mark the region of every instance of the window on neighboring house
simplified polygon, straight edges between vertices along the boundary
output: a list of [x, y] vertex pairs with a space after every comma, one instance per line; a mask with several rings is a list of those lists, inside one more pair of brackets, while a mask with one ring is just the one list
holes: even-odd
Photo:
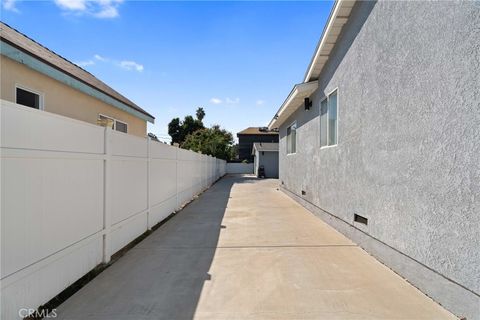
[[287, 154], [291, 154], [296, 153], [296, 123], [295, 121], [292, 125], [287, 128]]
[[337, 144], [337, 131], [338, 127], [337, 120], [337, 89], [326, 98], [320, 103], [320, 147], [328, 146], [332, 146]]
[[128, 125], [126, 123], [116, 120], [115, 123], [115, 130], [122, 132], [127, 133]]
[[16, 87], [16, 103], [19, 104], [33, 108], [38, 109], [43, 109], [42, 102], [42, 100], [40, 94], [18, 87]]
[[97, 123], [100, 125], [106, 127], [110, 127], [114, 130], [126, 133], [128, 132], [128, 124], [110, 117], [106, 116], [100, 114]]
[[114, 119], [103, 115], [99, 115], [98, 122], [98, 124], [105, 127], [109, 127], [112, 129], [114, 129], [115, 120]]

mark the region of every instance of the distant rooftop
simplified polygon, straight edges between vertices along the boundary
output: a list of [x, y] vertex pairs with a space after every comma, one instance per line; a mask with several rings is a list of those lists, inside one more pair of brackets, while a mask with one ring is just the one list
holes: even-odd
[[278, 132], [276, 131], [269, 131], [267, 127], [249, 127], [237, 133], [237, 135], [278, 135]]

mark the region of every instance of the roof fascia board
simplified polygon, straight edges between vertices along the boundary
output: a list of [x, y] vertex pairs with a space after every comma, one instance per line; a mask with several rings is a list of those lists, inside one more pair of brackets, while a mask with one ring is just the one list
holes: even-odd
[[263, 135], [261, 136], [270, 135], [278, 135], [278, 132], [270, 132], [268, 133], [237, 133], [237, 137], [241, 135], [242, 136], [259, 135]]
[[36, 71], [56, 80], [64, 84], [84, 93], [104, 102], [143, 120], [154, 123], [154, 118], [146, 115], [121, 102], [98, 90], [57, 69], [22, 51], [3, 40], [0, 41], [0, 48], [1, 54]]
[[275, 116], [270, 122], [268, 126], [269, 130], [272, 130], [277, 121], [277, 119], [290, 105], [290, 103], [297, 95], [306, 91], [313, 91], [318, 88], [318, 82], [317, 80], [309, 82], [298, 84], [295, 85], [280, 108], [277, 112]]
[[[341, 8], [342, 2], [345, 0], [336, 0], [336, 1], [328, 19], [328, 21], [322, 33], [320, 40], [317, 45], [315, 52], [312, 58], [304, 78], [304, 82], [309, 82], [312, 77], [313, 72], [318, 59], [321, 54], [320, 53], [327, 42], [327, 39], [332, 28], [335, 22], [337, 16]], [[344, 23], [347, 21], [343, 17], [342, 23], [344, 19]]]
[[273, 129], [273, 125], [274, 125], [276, 121], [279, 116], [283, 111], [286, 107], [289, 101], [291, 100], [298, 85], [297, 83], [292, 89], [287, 97], [277, 112], [268, 125], [268, 129], [271, 130]]

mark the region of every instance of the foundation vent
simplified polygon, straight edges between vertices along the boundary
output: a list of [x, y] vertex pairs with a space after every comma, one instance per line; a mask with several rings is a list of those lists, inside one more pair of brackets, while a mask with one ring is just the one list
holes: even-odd
[[356, 222], [366, 225], [368, 225], [368, 220], [367, 218], [357, 214], [354, 214], [354, 222]]

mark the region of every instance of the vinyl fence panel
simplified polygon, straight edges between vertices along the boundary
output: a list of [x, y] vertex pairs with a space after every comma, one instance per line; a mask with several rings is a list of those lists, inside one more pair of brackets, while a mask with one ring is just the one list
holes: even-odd
[[168, 145], [42, 111], [29, 108], [0, 100], [1, 224], [1, 319], [20, 319], [18, 312], [20, 308], [36, 308], [45, 303], [102, 262], [108, 262], [113, 254], [178, 209], [225, 174], [226, 166], [225, 161]]

